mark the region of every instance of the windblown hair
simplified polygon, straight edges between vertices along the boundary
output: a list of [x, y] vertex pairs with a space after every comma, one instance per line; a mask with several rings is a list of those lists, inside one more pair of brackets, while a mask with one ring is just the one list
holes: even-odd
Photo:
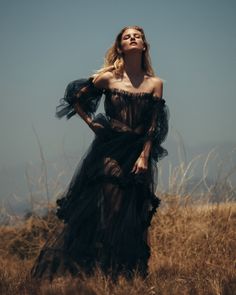
[[149, 53], [149, 50], [150, 46], [147, 41], [144, 32], [142, 28], [138, 26], [127, 26], [122, 29], [117, 36], [114, 43], [113, 44], [107, 51], [105, 55], [104, 62], [103, 66], [92, 76], [97, 77], [101, 74], [108, 71], [113, 71], [116, 76], [121, 77], [123, 76], [124, 68], [124, 62], [123, 55], [121, 51], [121, 41], [123, 33], [128, 29], [133, 29], [138, 30], [141, 34], [145, 47], [145, 49], [142, 53], [142, 59], [141, 64], [142, 68], [147, 75], [154, 76], [155, 74], [153, 69], [151, 65], [151, 61]]

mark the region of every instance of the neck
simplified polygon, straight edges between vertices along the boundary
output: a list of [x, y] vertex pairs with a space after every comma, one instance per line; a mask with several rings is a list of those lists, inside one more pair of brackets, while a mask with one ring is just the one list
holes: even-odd
[[128, 75], [132, 74], [133, 75], [138, 75], [143, 73], [142, 66], [141, 67], [141, 62], [142, 58], [140, 53], [134, 53], [124, 56], [124, 70]]

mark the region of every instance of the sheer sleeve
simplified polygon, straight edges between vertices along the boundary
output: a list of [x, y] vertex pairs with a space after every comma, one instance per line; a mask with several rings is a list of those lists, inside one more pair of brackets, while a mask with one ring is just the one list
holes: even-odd
[[93, 78], [92, 77], [85, 79], [80, 79], [70, 82], [67, 86], [64, 95], [64, 97], [60, 99], [60, 103], [56, 108], [56, 117], [59, 118], [66, 116], [67, 119], [69, 119], [76, 114], [75, 107], [75, 103], [79, 103], [84, 112], [90, 116], [94, 116], [99, 104], [101, 97], [103, 93], [103, 90], [95, 87], [93, 83]]
[[151, 157], [155, 160], [157, 161], [164, 157], [168, 155], [168, 151], [160, 145], [165, 141], [165, 140], [167, 136], [169, 128], [169, 110], [163, 98], [158, 98], [157, 100], [154, 96], [153, 98], [151, 114], [151, 119], [149, 127], [145, 141], [151, 140], [150, 141], [152, 142]]

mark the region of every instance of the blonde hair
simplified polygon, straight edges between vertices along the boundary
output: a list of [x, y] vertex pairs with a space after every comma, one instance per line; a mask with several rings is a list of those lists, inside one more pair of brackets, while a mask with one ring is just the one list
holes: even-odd
[[147, 41], [144, 32], [142, 28], [138, 26], [127, 26], [122, 29], [117, 36], [114, 43], [113, 44], [107, 51], [105, 55], [104, 62], [103, 66], [98, 70], [97, 69], [96, 73], [92, 76], [97, 77], [101, 74], [108, 71], [114, 71], [114, 75], [121, 77], [123, 76], [124, 68], [124, 61], [123, 56], [121, 52], [121, 41], [123, 33], [128, 29], [133, 29], [137, 30], [141, 33], [142, 39], [144, 43], [145, 49], [142, 53], [142, 59], [141, 64], [142, 68], [147, 75], [154, 76], [155, 74], [153, 69], [151, 65], [151, 61], [149, 53], [149, 50], [150, 46]]

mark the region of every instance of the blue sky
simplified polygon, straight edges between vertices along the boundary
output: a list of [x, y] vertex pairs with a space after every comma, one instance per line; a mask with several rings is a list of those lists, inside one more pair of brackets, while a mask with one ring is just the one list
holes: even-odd
[[10, 167], [23, 162], [39, 160], [39, 152], [33, 128], [35, 128], [47, 158], [63, 153], [63, 148], [70, 151], [85, 149], [92, 137], [92, 133], [77, 116], [69, 120], [55, 118], [55, 108], [63, 94], [67, 83], [78, 78], [87, 77], [102, 65], [104, 54], [122, 27], [129, 25], [138, 25], [143, 27], [151, 47], [152, 63], [157, 75], [165, 80], [163, 95], [170, 109], [171, 119], [171, 127], [170, 138], [178, 130], [187, 146], [195, 146], [201, 144], [228, 142], [236, 143], [235, 127], [236, 123], [236, 37], [235, 33], [236, 23], [236, 2], [232, 0], [221, 1], [206, 0], [192, 1], [178, 0], [117, 1], [111, 0], [100, 1], [44, 0], [39, 1], [33, 0], [0, 0], [0, 32], [1, 36], [0, 51], [0, 132], [1, 140], [0, 167]]

